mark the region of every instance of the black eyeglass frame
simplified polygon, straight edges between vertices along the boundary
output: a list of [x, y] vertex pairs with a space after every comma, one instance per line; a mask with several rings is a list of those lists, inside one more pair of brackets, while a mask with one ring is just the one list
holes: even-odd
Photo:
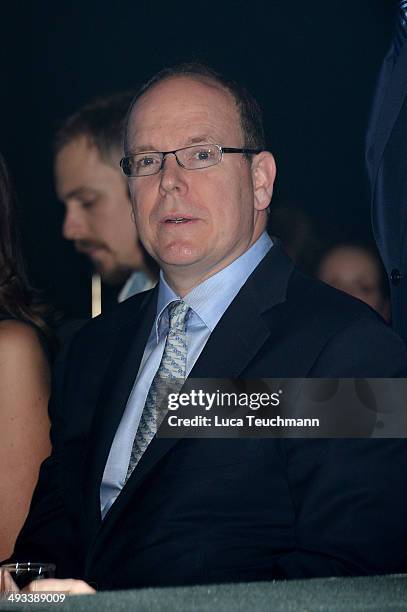
[[[222, 147], [221, 145], [213, 143], [205, 143], [202, 145], [191, 145], [175, 150], [162, 152], [158, 151], [142, 151], [124, 156], [120, 161], [120, 166], [124, 174], [128, 178], [141, 178], [145, 176], [152, 176], [159, 173], [163, 168], [165, 157], [170, 154], [174, 154], [178, 165], [188, 171], [201, 170], [214, 166], [221, 162], [223, 159], [223, 153], [253, 155], [261, 153], [263, 149], [236, 148], [232, 147]], [[178, 158], [177, 153], [180, 151], [194, 147], [207, 146], [205, 145], [218, 147], [221, 154], [219, 161], [209, 166], [204, 166], [201, 168], [186, 168]], [[134, 176], [126, 174], [123, 166], [127, 158], [137, 155], [145, 155], [158, 152], [162, 157], [159, 169], [149, 174], [141, 175], [134, 175]]]

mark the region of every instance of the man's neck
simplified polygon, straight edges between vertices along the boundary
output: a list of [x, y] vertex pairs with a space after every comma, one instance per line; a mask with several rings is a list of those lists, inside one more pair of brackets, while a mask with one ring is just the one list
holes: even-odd
[[225, 258], [216, 265], [204, 270], [200, 264], [199, 268], [194, 269], [190, 266], [162, 266], [162, 272], [167, 283], [176, 294], [181, 298], [185, 297], [189, 293], [196, 287], [208, 279], [227, 267], [247, 252], [257, 241], [261, 235], [251, 242], [249, 246], [240, 253], [236, 255]]
[[172, 274], [167, 271], [163, 271], [164, 276], [167, 283], [180, 298], [182, 298], [199, 285], [217, 272], [223, 268], [219, 268], [219, 270], [214, 271], [212, 270], [209, 274], [204, 274], [200, 277], [196, 276], [192, 278], [184, 276], [177, 274]]

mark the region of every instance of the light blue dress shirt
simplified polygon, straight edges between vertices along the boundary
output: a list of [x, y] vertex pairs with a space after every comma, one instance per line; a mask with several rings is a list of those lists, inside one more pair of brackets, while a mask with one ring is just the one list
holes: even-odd
[[[101, 512], [104, 517], [118, 496], [124, 485], [133, 443], [150, 386], [161, 361], [168, 332], [168, 306], [172, 301], [180, 299], [168, 284], [161, 271], [160, 276], [156, 318], [144, 351], [141, 364], [120, 423], [114, 438], [105, 468], [100, 491]], [[226, 310], [248, 278], [272, 246], [272, 241], [265, 231], [252, 247], [226, 267], [191, 290], [183, 299], [191, 309], [186, 324], [187, 358], [186, 373], [189, 374], [203, 349], [210, 335]]]
[[145, 291], [154, 287], [156, 282], [151, 280], [144, 271], [140, 270], [132, 273], [122, 288], [117, 299], [119, 303], [138, 293]]

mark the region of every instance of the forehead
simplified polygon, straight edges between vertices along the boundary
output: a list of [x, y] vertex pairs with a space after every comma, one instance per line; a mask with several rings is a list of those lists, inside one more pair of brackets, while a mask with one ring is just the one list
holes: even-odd
[[57, 171], [65, 171], [69, 173], [77, 172], [99, 164], [101, 163], [101, 158], [98, 149], [93, 143], [88, 135], [82, 134], [84, 135], [79, 135], [66, 143], [57, 153], [55, 159], [55, 166]]
[[339, 276], [355, 277], [361, 275], [366, 275], [367, 278], [376, 277], [378, 274], [376, 263], [369, 253], [363, 251], [358, 249], [354, 249], [349, 247], [350, 248], [339, 249], [328, 256], [324, 267]]
[[241, 145], [242, 137], [239, 113], [233, 96], [218, 84], [206, 78], [178, 77], [171, 77], [155, 85], [140, 98], [133, 109], [129, 120], [127, 136], [127, 150], [145, 150], [150, 148], [162, 150], [184, 146], [193, 141], [206, 137], [210, 140], [224, 145], [235, 146]]
[[69, 141], [56, 153], [54, 165], [56, 174], [64, 174], [69, 176], [73, 176], [97, 173], [102, 174], [114, 170], [121, 174], [119, 163], [123, 152], [113, 147], [105, 153], [101, 151], [88, 134], [82, 134]]
[[99, 150], [87, 135], [81, 135], [70, 141], [59, 150], [55, 158], [55, 175], [57, 191], [60, 197], [73, 190], [88, 186], [97, 186], [100, 188], [108, 181], [117, 175], [121, 178], [121, 173], [118, 162], [102, 159]]

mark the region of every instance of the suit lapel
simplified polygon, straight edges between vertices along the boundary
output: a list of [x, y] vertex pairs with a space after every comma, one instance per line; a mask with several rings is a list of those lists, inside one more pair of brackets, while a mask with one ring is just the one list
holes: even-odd
[[101, 386], [100, 398], [93, 419], [87, 452], [85, 486], [85, 532], [90, 540], [94, 537], [101, 521], [100, 506], [100, 487], [105, 466], [116, 431], [121, 419], [139, 367], [147, 340], [152, 327], [156, 312], [157, 290], [147, 294], [138, 311], [132, 312], [132, 318], [115, 331], [117, 338], [106, 377]]
[[367, 159], [369, 167], [369, 171], [371, 171], [370, 165], [373, 145], [375, 144], [376, 134], [378, 123], [378, 119], [381, 112], [384, 98], [390, 81], [394, 63], [393, 56], [393, 48], [392, 46], [383, 61], [377, 81], [372, 103], [367, 131], [366, 140]]
[[[263, 314], [285, 300], [288, 281], [293, 268], [293, 264], [277, 244], [269, 252], [246, 282], [215, 328], [190, 374], [189, 378], [238, 378], [271, 335], [270, 325], [265, 322]], [[94, 510], [100, 527], [96, 543], [99, 548], [118, 520], [122, 511], [127, 505], [137, 489], [156, 465], [174, 446], [180, 439], [157, 438], [152, 441], [101, 525], [99, 508]], [[114, 431], [104, 435], [104, 442], [100, 448], [98, 462], [106, 461], [111, 443], [122, 414], [122, 409], [114, 422]], [[97, 486], [92, 495], [94, 502], [99, 502], [99, 489], [104, 467], [104, 462], [94, 479], [93, 487]], [[106, 428], [113, 426], [112, 418]], [[100, 420], [105, 416], [100, 413]], [[117, 389], [116, 393], [123, 393]]]
[[238, 378], [255, 357], [269, 337], [271, 333], [270, 327], [263, 315], [274, 306], [285, 300], [288, 280], [293, 267], [291, 260], [284, 254], [279, 245], [275, 245], [269, 252], [246, 282], [223, 316], [221, 320], [210, 337], [201, 355], [190, 374], [190, 378]]
[[[380, 99], [381, 105], [377, 115], [374, 128], [374, 134], [372, 134], [372, 142], [369, 156], [371, 160], [372, 172], [372, 177], [375, 182], [382, 157], [393, 128], [404, 101], [407, 94], [407, 44], [404, 44], [399, 56], [397, 62], [392, 71], [387, 86], [383, 82], [384, 94]], [[387, 57], [385, 61], [390, 61]]]

